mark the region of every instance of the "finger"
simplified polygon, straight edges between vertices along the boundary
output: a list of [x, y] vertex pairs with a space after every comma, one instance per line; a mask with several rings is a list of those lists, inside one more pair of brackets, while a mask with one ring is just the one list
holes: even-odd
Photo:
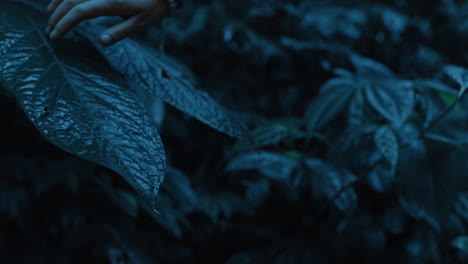
[[113, 44], [127, 37], [134, 31], [138, 29], [148, 22], [149, 18], [145, 12], [141, 14], [136, 16], [131, 17], [128, 19], [118, 24], [113, 26], [105, 31], [100, 38], [101, 43], [106, 46]]
[[52, 12], [54, 11], [63, 0], [52, 0], [47, 7], [47, 11]]
[[57, 23], [65, 14], [75, 6], [79, 4], [90, 0], [64, 0], [60, 2], [60, 3], [54, 11], [51, 16], [49, 20], [48, 27], [49, 31], [52, 29], [54, 29]]
[[58, 38], [64, 34], [69, 30], [77, 25], [81, 22], [87, 19], [95, 18], [100, 16], [115, 15], [116, 11], [112, 9], [112, 3], [109, 3], [109, 1], [97, 0], [95, 1], [89, 1], [79, 4], [75, 6], [64, 15], [56, 24], [54, 29], [50, 35], [52, 39]]

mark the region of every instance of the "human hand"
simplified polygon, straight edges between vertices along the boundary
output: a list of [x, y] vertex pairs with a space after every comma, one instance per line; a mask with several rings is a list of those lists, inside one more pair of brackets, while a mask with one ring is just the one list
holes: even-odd
[[168, 0], [52, 0], [46, 10], [52, 12], [46, 32], [51, 39], [56, 39], [62, 36], [72, 28], [84, 20], [104, 16], [120, 16], [125, 18], [124, 21], [111, 27], [101, 34], [100, 40], [103, 45], [109, 45], [123, 39], [137, 29], [151, 22], [160, 20], [169, 14], [169, 5]]

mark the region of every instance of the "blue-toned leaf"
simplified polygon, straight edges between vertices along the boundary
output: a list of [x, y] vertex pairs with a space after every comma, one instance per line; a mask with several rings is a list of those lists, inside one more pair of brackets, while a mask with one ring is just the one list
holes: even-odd
[[211, 192], [209, 193], [205, 191], [199, 191], [198, 194], [198, 209], [205, 214], [210, 217], [213, 223], [217, 223], [219, 218], [223, 216], [226, 218], [230, 218], [237, 212], [243, 213], [249, 215], [253, 213], [252, 208], [250, 204], [240, 196], [233, 193], [225, 192], [213, 193]]
[[[311, 9], [298, 10], [295, 12], [301, 12], [298, 14], [302, 19], [302, 25], [307, 28], [310, 28], [315, 31], [319, 31], [323, 35], [327, 37], [331, 37], [337, 34], [343, 35], [349, 38], [356, 39], [360, 38], [362, 33], [361, 28], [367, 21], [367, 16], [363, 10], [348, 8], [342, 8], [332, 5], [315, 7], [316, 5]], [[304, 1], [304, 5], [310, 4]]]
[[460, 97], [463, 95], [468, 87], [468, 70], [462, 67], [457, 66], [453, 65], [448, 65], [443, 68], [444, 72], [451, 78], [459, 84], [460, 88], [458, 95]]
[[390, 79], [388, 80], [379, 80], [371, 81], [365, 88], [365, 93], [368, 103], [383, 117], [390, 121], [397, 127], [401, 126], [410, 116], [413, 112], [416, 103], [414, 87], [409, 83], [411, 82], [394, 79]]
[[437, 91], [442, 92], [453, 95], [457, 95], [457, 91], [454, 89], [442, 83], [435, 80], [420, 80], [415, 82], [416, 85], [422, 87], [432, 89]]
[[394, 167], [396, 166], [398, 159], [399, 149], [399, 145], [396, 134], [394, 132], [389, 126], [382, 126], [375, 131], [374, 137], [374, 141], [377, 148], [381, 153], [386, 160]]
[[[415, 218], [425, 220], [431, 224], [436, 228], [440, 228], [442, 222], [446, 220], [457, 198], [458, 193], [461, 189], [467, 167], [463, 164], [467, 157], [467, 153], [462, 150], [457, 150], [449, 145], [435, 142], [428, 144], [420, 139], [414, 139], [411, 145], [406, 145], [400, 152], [398, 164], [396, 183], [399, 191], [399, 201], [408, 214]], [[446, 153], [441, 156], [440, 153]]]
[[468, 192], [464, 192], [460, 193], [457, 200], [455, 204], [455, 211], [459, 216], [463, 218], [465, 222], [468, 222]]
[[367, 181], [370, 186], [376, 191], [378, 192], [382, 192], [386, 191], [389, 186], [394, 183], [395, 177], [395, 167], [388, 163], [389, 162], [382, 161], [384, 162], [381, 162], [377, 165], [368, 173], [367, 177]]
[[299, 128], [303, 125], [303, 121], [299, 119], [288, 118], [286, 119], [281, 119], [272, 121], [265, 124], [256, 128], [250, 132], [250, 138], [238, 142], [233, 146], [233, 151], [238, 152], [260, 147], [277, 144], [283, 141], [299, 139], [305, 137], [305, 132]]
[[165, 154], [157, 129], [144, 107], [119, 75], [107, 66], [103, 57], [83, 38], [73, 33], [62, 40], [51, 43], [43, 32], [48, 18], [23, 5], [7, 1], [1, 1], [0, 8], [0, 81], [15, 97], [39, 131], [51, 142], [68, 152], [110, 168], [119, 173], [148, 201], [154, 206], [155, 197], [164, 178], [165, 164]]
[[451, 244], [456, 248], [460, 250], [466, 254], [468, 254], [468, 236], [458, 236], [453, 240]]
[[362, 128], [364, 120], [365, 108], [365, 103], [364, 96], [362, 90], [363, 89], [358, 89], [356, 93], [352, 98], [350, 102], [348, 112], [347, 119], [348, 123], [348, 127], [352, 129], [357, 129]]
[[350, 57], [351, 61], [355, 68], [356, 72], [359, 77], [377, 79], [386, 79], [390, 78], [392, 79], [396, 77], [391, 70], [383, 64], [368, 58], [364, 57], [355, 54]]
[[179, 69], [172, 59], [168, 59], [166, 55], [129, 39], [126, 39], [108, 47], [103, 47], [98, 41], [99, 35], [106, 29], [93, 22], [87, 22], [79, 28], [79, 31], [91, 41], [100, 51], [111, 65], [128, 79], [136, 84], [144, 91], [141, 92], [150, 98], [156, 97], [218, 130], [231, 136], [239, 138], [245, 138], [247, 131], [244, 125], [224, 109], [209, 96], [207, 92], [197, 89], [191, 77], [183, 74], [184, 71]]
[[336, 168], [318, 159], [309, 159], [304, 160], [308, 169], [312, 172], [311, 179], [311, 184], [312, 194], [319, 198], [324, 196], [333, 201], [337, 208], [343, 211], [347, 211], [348, 212], [354, 210], [357, 206], [358, 201], [356, 192], [352, 186], [353, 183], [357, 181], [357, 176], [351, 172], [343, 169]]
[[254, 182], [246, 182], [247, 187], [245, 195], [245, 197], [247, 201], [255, 206], [258, 206], [266, 199], [270, 192], [270, 185], [268, 181], [264, 179]]
[[170, 167], [168, 167], [166, 172], [165, 183], [161, 188], [170, 196], [172, 200], [176, 200], [183, 209], [188, 210], [192, 210], [197, 203], [198, 198], [197, 197], [196, 192], [193, 188], [190, 180], [188, 176], [183, 172], [177, 169]]
[[315, 132], [320, 129], [326, 124], [334, 119], [346, 109], [348, 105], [348, 103], [355, 91], [356, 87], [353, 80], [345, 78], [335, 78], [326, 82], [321, 88], [320, 94], [314, 98], [307, 108], [305, 115], [306, 126], [309, 133]]
[[260, 152], [254, 152], [246, 154], [241, 155], [233, 159], [227, 166], [227, 170], [232, 171], [254, 170], [258, 171], [267, 177], [277, 180], [280, 180], [289, 182], [295, 169], [300, 165], [299, 161], [291, 158], [286, 157], [283, 155], [271, 152], [262, 151]]

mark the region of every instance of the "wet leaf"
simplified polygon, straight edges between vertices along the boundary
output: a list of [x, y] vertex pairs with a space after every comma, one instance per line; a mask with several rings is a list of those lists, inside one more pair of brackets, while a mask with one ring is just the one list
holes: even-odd
[[181, 71], [173, 60], [155, 50], [129, 39], [126, 39], [108, 47], [103, 47], [98, 41], [100, 34], [106, 29], [93, 22], [87, 22], [79, 28], [81, 33], [94, 43], [99, 50], [106, 58], [109, 63], [118, 71], [124, 75], [126, 79], [130, 80], [142, 89], [141, 93], [150, 98], [156, 97], [218, 130], [231, 136], [239, 138], [245, 138], [247, 130], [244, 125], [224, 109], [209, 96], [207, 92], [197, 89], [192, 79]]
[[7, 1], [1, 1], [0, 9], [0, 81], [15, 97], [35, 126], [48, 140], [64, 150], [112, 169], [121, 174], [154, 208], [154, 201], [164, 177], [165, 163], [164, 149], [157, 130], [144, 107], [137, 97], [127, 86], [125, 81], [104, 63], [104, 59], [87, 41], [76, 34], [72, 34], [60, 41], [51, 43], [43, 32], [47, 21], [45, 16], [25, 6]]

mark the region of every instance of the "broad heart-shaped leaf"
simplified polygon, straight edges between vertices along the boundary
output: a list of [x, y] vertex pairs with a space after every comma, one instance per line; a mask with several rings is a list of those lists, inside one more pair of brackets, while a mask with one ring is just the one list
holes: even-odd
[[111, 65], [128, 79], [136, 84], [146, 92], [148, 97], [156, 97], [218, 130], [231, 136], [244, 139], [247, 135], [247, 131], [244, 125], [226, 111], [205, 92], [201, 90], [196, 89], [190, 77], [183, 74], [175, 66], [165, 55], [129, 39], [126, 39], [108, 47], [103, 47], [98, 41], [99, 35], [106, 29], [91, 21], [79, 27], [79, 32], [88, 38], [100, 51]]
[[457, 66], [452, 65], [448, 65], [443, 68], [443, 69], [446, 74], [460, 85], [460, 89], [457, 97], [461, 97], [465, 92], [468, 87], [468, 70], [464, 68]]
[[119, 173], [154, 207], [154, 201], [164, 176], [165, 166], [165, 156], [161, 140], [153, 122], [135, 94], [127, 86], [123, 79], [106, 64], [104, 59], [83, 37], [71, 35], [63, 40], [51, 43], [44, 34], [47, 16], [40, 14], [28, 7], [8, 1], [0, 1], [0, 80], [4, 87], [14, 95], [38, 130], [51, 142], [66, 151], [114, 170]]
[[391, 122], [397, 127], [400, 127], [409, 117], [413, 112], [416, 103], [414, 87], [409, 81], [394, 79], [380, 79], [378, 80], [370, 80], [366, 86], [364, 91], [368, 102], [379, 114]]

